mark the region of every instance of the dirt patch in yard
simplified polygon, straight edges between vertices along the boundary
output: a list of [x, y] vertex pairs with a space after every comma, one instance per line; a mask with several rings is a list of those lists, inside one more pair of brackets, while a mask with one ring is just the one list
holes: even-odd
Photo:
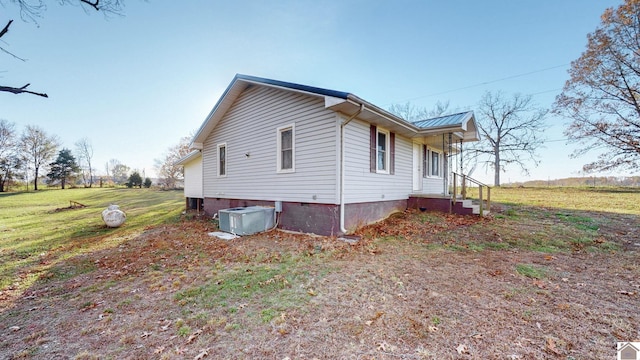
[[278, 231], [226, 241], [208, 237], [214, 226], [207, 221], [189, 221], [153, 228], [119, 246], [72, 258], [51, 268], [39, 281], [17, 298], [1, 300], [0, 358], [155, 359], [285, 359], [343, 358], [364, 359], [457, 359], [614, 358], [616, 342], [640, 339], [640, 267], [637, 249], [639, 220], [636, 216], [564, 211], [535, 208], [505, 208], [491, 219], [409, 211], [360, 230], [361, 241], [354, 245], [332, 238], [291, 234]]

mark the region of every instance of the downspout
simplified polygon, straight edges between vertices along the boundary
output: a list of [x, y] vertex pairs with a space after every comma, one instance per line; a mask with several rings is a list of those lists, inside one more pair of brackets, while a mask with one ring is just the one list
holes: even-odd
[[349, 122], [351, 121], [363, 111], [365, 107], [364, 104], [360, 104], [359, 110], [348, 118], [345, 122], [341, 124], [340, 133], [340, 225], [340, 232], [345, 235], [348, 231], [345, 228], [345, 201], [344, 197], [345, 175], [345, 152], [344, 129]]

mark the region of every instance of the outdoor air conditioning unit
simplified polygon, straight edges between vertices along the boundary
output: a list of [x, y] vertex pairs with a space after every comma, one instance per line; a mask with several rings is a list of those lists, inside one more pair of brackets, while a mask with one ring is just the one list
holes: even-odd
[[274, 219], [275, 209], [271, 207], [253, 206], [249, 207], [242, 207], [219, 210], [219, 228], [223, 231], [238, 235], [249, 235], [265, 231], [274, 227]]

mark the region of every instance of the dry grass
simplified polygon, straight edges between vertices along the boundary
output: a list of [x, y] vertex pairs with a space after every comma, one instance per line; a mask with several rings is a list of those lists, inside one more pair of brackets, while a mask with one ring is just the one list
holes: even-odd
[[0, 313], [0, 358], [156, 359], [215, 358], [244, 359], [310, 359], [319, 358], [388, 359], [456, 359], [613, 358], [616, 342], [638, 338], [640, 269], [637, 263], [638, 216], [512, 206], [503, 208], [494, 218], [482, 219], [411, 211], [360, 231], [363, 240], [353, 246], [335, 239], [273, 232], [225, 242], [205, 235], [215, 227], [211, 222], [185, 219], [175, 224], [158, 226], [120, 243], [117, 247], [79, 254], [53, 267]]
[[[492, 201], [504, 204], [536, 206], [538, 207], [582, 211], [598, 211], [611, 213], [640, 215], [640, 188], [634, 187], [604, 187], [529, 187], [525, 188], [513, 187], [492, 188], [491, 193]], [[471, 189], [469, 194], [473, 196], [475, 191], [477, 198], [477, 189]]]
[[[66, 230], [71, 235], [50, 237], [45, 256], [23, 253], [28, 261], [8, 272], [21, 286], [8, 285], [0, 290], [0, 359], [72, 358], [77, 359], [285, 359], [344, 358], [365, 359], [455, 359], [614, 358], [616, 341], [636, 340], [639, 332], [640, 270], [637, 260], [640, 238], [640, 219], [629, 211], [575, 210], [584, 202], [569, 191], [563, 208], [547, 201], [545, 207], [522, 204], [540, 196], [537, 190], [517, 201], [508, 191], [509, 202], [495, 207], [494, 217], [481, 218], [408, 211], [359, 230], [361, 240], [356, 246], [331, 238], [272, 232], [225, 242], [206, 235], [216, 227], [213, 223], [188, 216], [142, 230], [143, 222], [108, 234]], [[17, 228], [30, 222], [26, 214], [10, 226]], [[155, 211], [174, 200], [158, 198]], [[19, 253], [6, 250], [2, 255], [16, 261]], [[136, 211], [143, 213], [145, 204], [131, 199], [130, 204], [140, 204]]]

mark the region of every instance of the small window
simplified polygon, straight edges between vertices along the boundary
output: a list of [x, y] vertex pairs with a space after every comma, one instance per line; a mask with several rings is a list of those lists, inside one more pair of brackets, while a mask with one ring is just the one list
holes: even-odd
[[224, 144], [219, 144], [217, 145], [218, 153], [218, 176], [226, 176], [227, 172], [227, 154], [226, 143], [222, 143]]
[[424, 178], [428, 177], [429, 173], [429, 159], [428, 161], [429, 155], [428, 157], [429, 152], [426, 145], [422, 145], [422, 158], [423, 164], [422, 168], [423, 176]]
[[378, 129], [376, 139], [376, 156], [377, 164], [376, 171], [386, 173], [389, 171], [389, 133], [386, 131]]
[[431, 175], [434, 176], [441, 176], [440, 171], [440, 153], [433, 151], [431, 151]]
[[278, 146], [277, 171], [280, 172], [294, 172], [295, 156], [294, 152], [295, 150], [295, 132], [294, 125], [278, 128], [277, 135]]

